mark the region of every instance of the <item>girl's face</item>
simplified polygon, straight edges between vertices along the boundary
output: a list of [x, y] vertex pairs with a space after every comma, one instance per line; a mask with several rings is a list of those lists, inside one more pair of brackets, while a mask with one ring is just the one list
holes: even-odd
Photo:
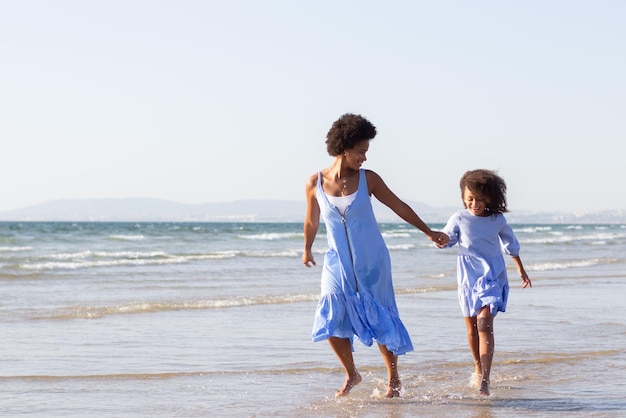
[[369, 140], [364, 140], [357, 142], [352, 148], [344, 150], [344, 153], [348, 155], [344, 157], [347, 164], [347, 166], [353, 169], [358, 170], [361, 166], [367, 159], [366, 154], [369, 148]]
[[478, 216], [487, 216], [486, 208], [488, 203], [484, 197], [471, 191], [465, 186], [463, 193], [463, 201], [465, 206], [473, 215]]

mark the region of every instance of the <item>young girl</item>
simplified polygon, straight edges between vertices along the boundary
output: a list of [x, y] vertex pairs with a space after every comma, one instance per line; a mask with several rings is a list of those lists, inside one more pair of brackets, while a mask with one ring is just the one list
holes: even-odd
[[507, 212], [506, 203], [506, 183], [494, 171], [479, 169], [465, 172], [460, 181], [460, 186], [465, 209], [460, 210], [450, 217], [443, 231], [451, 238], [446, 245], [436, 242], [437, 247], [444, 248], [451, 247], [458, 243], [459, 253], [457, 265], [458, 297], [468, 333], [468, 341], [475, 364], [475, 374], [480, 377], [480, 394], [489, 395], [490, 372], [494, 351], [493, 319], [499, 311], [505, 312], [509, 290], [509, 286], [503, 252], [512, 257], [522, 281], [522, 288], [533, 287], [519, 256], [520, 245], [502, 213]]

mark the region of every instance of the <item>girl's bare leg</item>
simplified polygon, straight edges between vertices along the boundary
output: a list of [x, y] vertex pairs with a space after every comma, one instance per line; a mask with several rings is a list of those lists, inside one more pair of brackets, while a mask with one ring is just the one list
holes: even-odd
[[479, 337], [479, 344], [480, 360], [482, 371], [482, 376], [480, 388], [480, 393], [484, 395], [489, 395], [490, 373], [495, 347], [495, 341], [493, 329], [493, 317], [488, 306], [481, 308], [477, 318], [477, 326]]
[[356, 368], [352, 353], [352, 346], [350, 340], [347, 338], [329, 337], [328, 342], [340, 361], [346, 373], [346, 380], [343, 387], [338, 391], [336, 392], [336, 396], [345, 396], [349, 394], [350, 390], [361, 382], [362, 378]]
[[398, 372], [397, 366], [398, 360], [398, 356], [389, 351], [385, 345], [378, 344], [379, 348], [387, 369], [388, 375], [388, 388], [385, 397], [389, 398], [400, 397], [401, 383]]
[[482, 374], [482, 368], [480, 354], [479, 336], [478, 332], [477, 323], [477, 317], [465, 317], [465, 323], [467, 331], [467, 336], [468, 342], [472, 356], [474, 360], [475, 369], [475, 373], [480, 381]]

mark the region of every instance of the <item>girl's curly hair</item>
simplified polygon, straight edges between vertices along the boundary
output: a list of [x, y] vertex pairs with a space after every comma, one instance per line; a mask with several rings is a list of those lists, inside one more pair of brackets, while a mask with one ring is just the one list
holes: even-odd
[[486, 200], [486, 209], [493, 214], [508, 212], [506, 197], [506, 184], [503, 178], [494, 171], [483, 169], [478, 169], [465, 172], [461, 178], [460, 183], [462, 198], [466, 187], [472, 192], [480, 196]]
[[328, 154], [332, 156], [340, 155], [344, 150], [352, 148], [358, 142], [364, 140], [371, 140], [376, 136], [377, 132], [374, 125], [361, 115], [346, 113], [334, 122], [328, 133], [326, 142]]

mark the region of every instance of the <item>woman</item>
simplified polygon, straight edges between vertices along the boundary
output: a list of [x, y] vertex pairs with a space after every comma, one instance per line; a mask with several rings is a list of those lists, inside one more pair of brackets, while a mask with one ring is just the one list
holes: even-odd
[[375, 218], [370, 199], [372, 195], [395, 212], [398, 216], [424, 233], [433, 241], [443, 245], [447, 243], [447, 235], [431, 230], [410, 207], [396, 196], [375, 172], [359, 168], [365, 162], [370, 140], [376, 136], [376, 128], [363, 116], [352, 114], [346, 114], [334, 122], [328, 133], [326, 142], [329, 155], [335, 157], [331, 166], [311, 176], [306, 184], [307, 211], [304, 226], [304, 252], [301, 260], [308, 267], [316, 264], [312, 252], [312, 246], [322, 217], [326, 227], [329, 248], [325, 256], [321, 284], [321, 297], [317, 307], [312, 335], [313, 341], [327, 340], [346, 371], [346, 381], [335, 396], [347, 396], [351, 389], [361, 382], [362, 378], [355, 365], [352, 353], [354, 335], [368, 347], [376, 340], [388, 372], [388, 387], [385, 397], [399, 397], [401, 386], [397, 366], [398, 355], [414, 350], [409, 335], [399, 316], [393, 288], [389, 253]]

